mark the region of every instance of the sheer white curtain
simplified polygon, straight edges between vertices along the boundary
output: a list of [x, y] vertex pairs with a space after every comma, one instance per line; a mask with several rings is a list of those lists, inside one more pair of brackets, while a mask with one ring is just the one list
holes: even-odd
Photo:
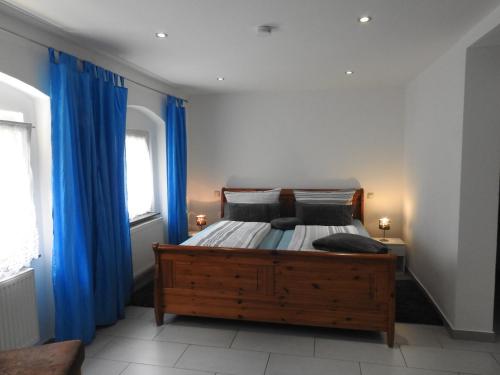
[[129, 220], [138, 216], [152, 211], [154, 190], [153, 187], [153, 179], [151, 158], [147, 140], [148, 134], [144, 133], [127, 132], [126, 139], [127, 189]]
[[39, 256], [39, 252], [38, 231], [37, 231], [30, 161], [30, 144], [31, 128], [23, 125], [10, 125], [0, 120], [0, 280], [17, 273], [24, 266], [29, 266], [31, 260]]

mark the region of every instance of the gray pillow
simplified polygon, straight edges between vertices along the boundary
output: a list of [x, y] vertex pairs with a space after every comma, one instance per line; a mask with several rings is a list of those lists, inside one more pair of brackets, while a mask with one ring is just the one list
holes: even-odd
[[280, 217], [282, 218], [277, 218], [271, 221], [271, 227], [275, 229], [284, 230], [291, 230], [295, 229], [295, 226], [304, 224], [302, 222], [299, 218], [295, 217]]
[[352, 217], [353, 213], [353, 209], [352, 205], [319, 204], [296, 202], [296, 216], [306, 225], [340, 226], [352, 225], [353, 219]]
[[388, 248], [383, 243], [364, 236], [346, 233], [336, 233], [313, 241], [313, 248], [320, 250], [325, 250], [333, 252], [346, 253], [366, 253], [383, 254], [388, 252]]
[[269, 222], [274, 219], [280, 216], [280, 203], [266, 204], [235, 203], [228, 203], [228, 212], [227, 219], [233, 221], [256, 222]]

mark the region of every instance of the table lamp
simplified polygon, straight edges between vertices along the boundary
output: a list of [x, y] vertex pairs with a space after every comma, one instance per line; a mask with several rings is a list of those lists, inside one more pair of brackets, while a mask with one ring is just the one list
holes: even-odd
[[196, 216], [196, 223], [200, 228], [200, 232], [203, 228], [203, 226], [207, 224], [206, 220], [206, 216], [205, 214], [201, 214]]
[[385, 217], [379, 219], [379, 229], [383, 230], [383, 238], [379, 240], [382, 241], [386, 242], [388, 241], [385, 237], [385, 231], [390, 229], [390, 226], [391, 222], [389, 218]]

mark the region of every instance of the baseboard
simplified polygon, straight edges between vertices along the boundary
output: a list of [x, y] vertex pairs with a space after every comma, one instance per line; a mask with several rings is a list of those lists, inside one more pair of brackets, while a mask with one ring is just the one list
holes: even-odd
[[408, 267], [407, 269], [410, 274], [429, 299], [431, 301], [438, 311], [445, 324], [445, 327], [450, 335], [452, 337], [456, 339], [465, 340], [479, 341], [486, 342], [496, 342], [496, 334], [493, 332], [478, 331], [460, 330], [455, 328], [433, 297], [412, 270]]
[[133, 290], [135, 291], [141, 288], [150, 282], [154, 280], [154, 266], [152, 266], [144, 271], [134, 278], [134, 285]]
[[495, 332], [472, 331], [464, 330], [460, 330], [454, 329], [448, 326], [447, 328], [451, 336], [456, 339], [465, 340], [479, 341], [484, 342], [496, 342], [496, 336]]

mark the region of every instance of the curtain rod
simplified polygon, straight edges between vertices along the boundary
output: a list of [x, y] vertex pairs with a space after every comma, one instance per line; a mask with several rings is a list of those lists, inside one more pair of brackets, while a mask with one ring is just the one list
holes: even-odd
[[[41, 42], [25, 36], [13, 31], [0, 26], [0, 30], [1, 30], [10, 34], [18, 37], [35, 44], [45, 48], [48, 49], [53, 47], [47, 45]], [[136, 81], [129, 78], [125, 76], [121, 76], [128, 81], [137, 85], [153, 91], [163, 95], [170, 96], [174, 96], [172, 95], [151, 87], [145, 84]], [[178, 98], [180, 99], [187, 103], [189, 103], [188, 99], [182, 98]]]
[[32, 125], [32, 123], [20, 122], [15, 121], [1, 120], [0, 118], [0, 124], [11, 126], [21, 126], [35, 129], [35, 126]]

